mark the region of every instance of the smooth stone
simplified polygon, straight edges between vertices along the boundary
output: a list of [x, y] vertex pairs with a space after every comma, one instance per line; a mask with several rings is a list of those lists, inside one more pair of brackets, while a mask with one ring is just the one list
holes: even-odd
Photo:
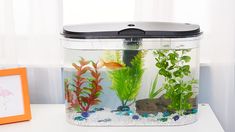
[[167, 111], [164, 111], [166, 112], [163, 112], [163, 117], [171, 116], [169, 115], [171, 114]]
[[134, 115], [133, 114], [132, 119], [137, 120], [139, 119], [139, 116], [138, 115]]
[[165, 122], [169, 119], [166, 118], [161, 118], [160, 121]]
[[90, 111], [88, 112], [90, 113], [95, 113], [97, 111], [92, 110]]
[[177, 115], [173, 117], [174, 121], [177, 121], [179, 119], [179, 115]]
[[[154, 114], [158, 112], [161, 112], [168, 111], [172, 114], [177, 112], [173, 110], [172, 111], [168, 109], [169, 104], [170, 106], [171, 101], [169, 99], [165, 99], [164, 95], [160, 96], [159, 98], [155, 99], [145, 99], [137, 100], [135, 103], [136, 108], [136, 112], [141, 115], [141, 114], [146, 113], [150, 114]], [[191, 105], [192, 105], [192, 109], [197, 109], [198, 105], [197, 99], [197, 95], [195, 98], [191, 98], [188, 100]]]
[[144, 99], [136, 101], [136, 112], [141, 115], [141, 114], [146, 113], [151, 114], [155, 114], [159, 112], [162, 112], [167, 111], [167, 106], [161, 104], [161, 100], [157, 99]]
[[94, 111], [103, 111], [105, 109], [103, 108], [94, 108]]
[[86, 118], [89, 117], [89, 113], [87, 112], [82, 112], [81, 115]]
[[73, 119], [75, 120], [81, 121], [85, 120], [85, 118], [81, 116], [78, 116]]
[[132, 111], [128, 111], [127, 113], [126, 111], [126, 115], [130, 115], [128, 116], [133, 115], [133, 112]]
[[199, 111], [196, 109], [192, 109], [191, 112], [193, 114], [195, 114]]
[[116, 109], [119, 111], [129, 111], [130, 110], [129, 106], [120, 106]]

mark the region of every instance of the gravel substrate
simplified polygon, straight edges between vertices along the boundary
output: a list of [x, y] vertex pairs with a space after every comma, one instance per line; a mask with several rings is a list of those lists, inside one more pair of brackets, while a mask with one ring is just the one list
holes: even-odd
[[108, 108], [104, 108], [103, 110], [90, 113], [88, 117], [84, 117], [79, 113], [72, 111], [67, 111], [67, 119], [69, 123], [84, 126], [165, 126], [184, 125], [194, 123], [197, 119], [197, 114], [198, 113], [179, 116], [177, 113], [173, 114], [163, 117], [163, 113], [159, 113], [156, 115], [149, 114], [145, 117], [141, 116], [134, 112], [131, 112], [127, 114], [129, 115], [122, 114], [126, 112], [111, 112], [112, 110]]

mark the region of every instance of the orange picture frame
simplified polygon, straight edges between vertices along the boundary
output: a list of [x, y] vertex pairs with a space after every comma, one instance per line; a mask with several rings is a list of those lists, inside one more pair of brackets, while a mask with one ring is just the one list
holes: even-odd
[[[28, 88], [27, 76], [26, 69], [27, 68], [14, 68], [10, 69], [6, 69], [0, 70], [0, 78], [3, 77], [10, 77], [15, 75], [16, 77], [18, 74], [20, 78], [21, 90], [23, 92], [19, 93], [23, 95], [21, 96], [23, 101], [21, 102], [23, 102], [22, 106], [23, 110], [23, 114], [13, 115], [5, 117], [3, 116], [0, 117], [0, 125], [3, 124], [5, 124], [17, 122], [29, 120], [31, 119], [30, 101], [29, 95]], [[4, 93], [3, 91], [2, 93]], [[19, 105], [18, 103], [17, 105]]]

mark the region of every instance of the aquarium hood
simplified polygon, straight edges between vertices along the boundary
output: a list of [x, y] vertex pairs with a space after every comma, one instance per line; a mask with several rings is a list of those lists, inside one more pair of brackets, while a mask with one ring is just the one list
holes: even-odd
[[70, 25], [64, 26], [62, 35], [66, 38], [87, 39], [119, 39], [138, 38], [181, 38], [196, 37], [200, 35], [201, 34], [200, 27], [197, 25], [186, 23], [179, 23], [157, 22], [133, 22], [127, 23], [104, 23], [96, 24], [74, 25]]

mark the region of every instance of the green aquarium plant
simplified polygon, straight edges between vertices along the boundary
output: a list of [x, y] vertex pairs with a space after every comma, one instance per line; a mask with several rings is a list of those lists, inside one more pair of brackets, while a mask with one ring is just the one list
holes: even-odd
[[135, 100], [137, 95], [139, 91], [141, 86], [141, 82], [142, 76], [144, 72], [143, 65], [143, 59], [145, 52], [143, 51], [139, 51], [137, 55], [132, 59], [130, 63], [132, 65], [128, 66], [125, 66], [119, 69], [109, 71], [109, 77], [111, 78], [112, 82], [112, 84], [111, 89], [115, 91], [121, 102], [123, 107], [132, 104]]
[[[169, 99], [171, 103], [167, 106], [170, 110], [181, 111], [181, 112], [185, 110], [191, 109], [192, 105], [189, 101], [193, 94], [193, 89], [192, 91], [193, 85], [194, 85], [198, 83], [198, 81], [191, 77], [190, 65], [189, 64], [191, 57], [186, 54], [190, 52], [190, 50], [182, 49], [184, 50], [155, 50], [154, 53], [156, 62], [156, 66], [159, 70], [155, 79], [152, 85], [152, 87], [150, 91], [149, 98], [155, 98], [161, 91], [165, 90], [165, 94], [164, 95], [165, 99]], [[158, 78], [159, 75], [163, 77], [165, 81], [164, 82], [159, 90], [156, 91], [156, 89]]]
[[92, 106], [97, 104], [100, 102], [99, 97], [101, 93], [102, 89], [102, 85], [101, 87], [100, 83], [102, 81], [101, 74], [99, 71], [98, 63], [96, 63], [92, 61], [88, 61], [83, 58], [81, 58], [78, 65], [74, 63], [72, 64], [75, 69], [76, 69], [76, 73], [74, 77], [73, 83], [71, 83], [71, 85], [73, 88], [73, 90], [72, 90], [75, 94], [76, 95], [75, 104], [76, 108], [75, 109], [79, 112], [89, 111], [89, 110]]
[[158, 95], [164, 90], [164, 87], [159, 87], [161, 88], [157, 89], [158, 87], [157, 88], [159, 79], [159, 73], [157, 73], [156, 77], [155, 77], [153, 82], [151, 82], [151, 87], [149, 93], [149, 98], [152, 99], [153, 99]]

